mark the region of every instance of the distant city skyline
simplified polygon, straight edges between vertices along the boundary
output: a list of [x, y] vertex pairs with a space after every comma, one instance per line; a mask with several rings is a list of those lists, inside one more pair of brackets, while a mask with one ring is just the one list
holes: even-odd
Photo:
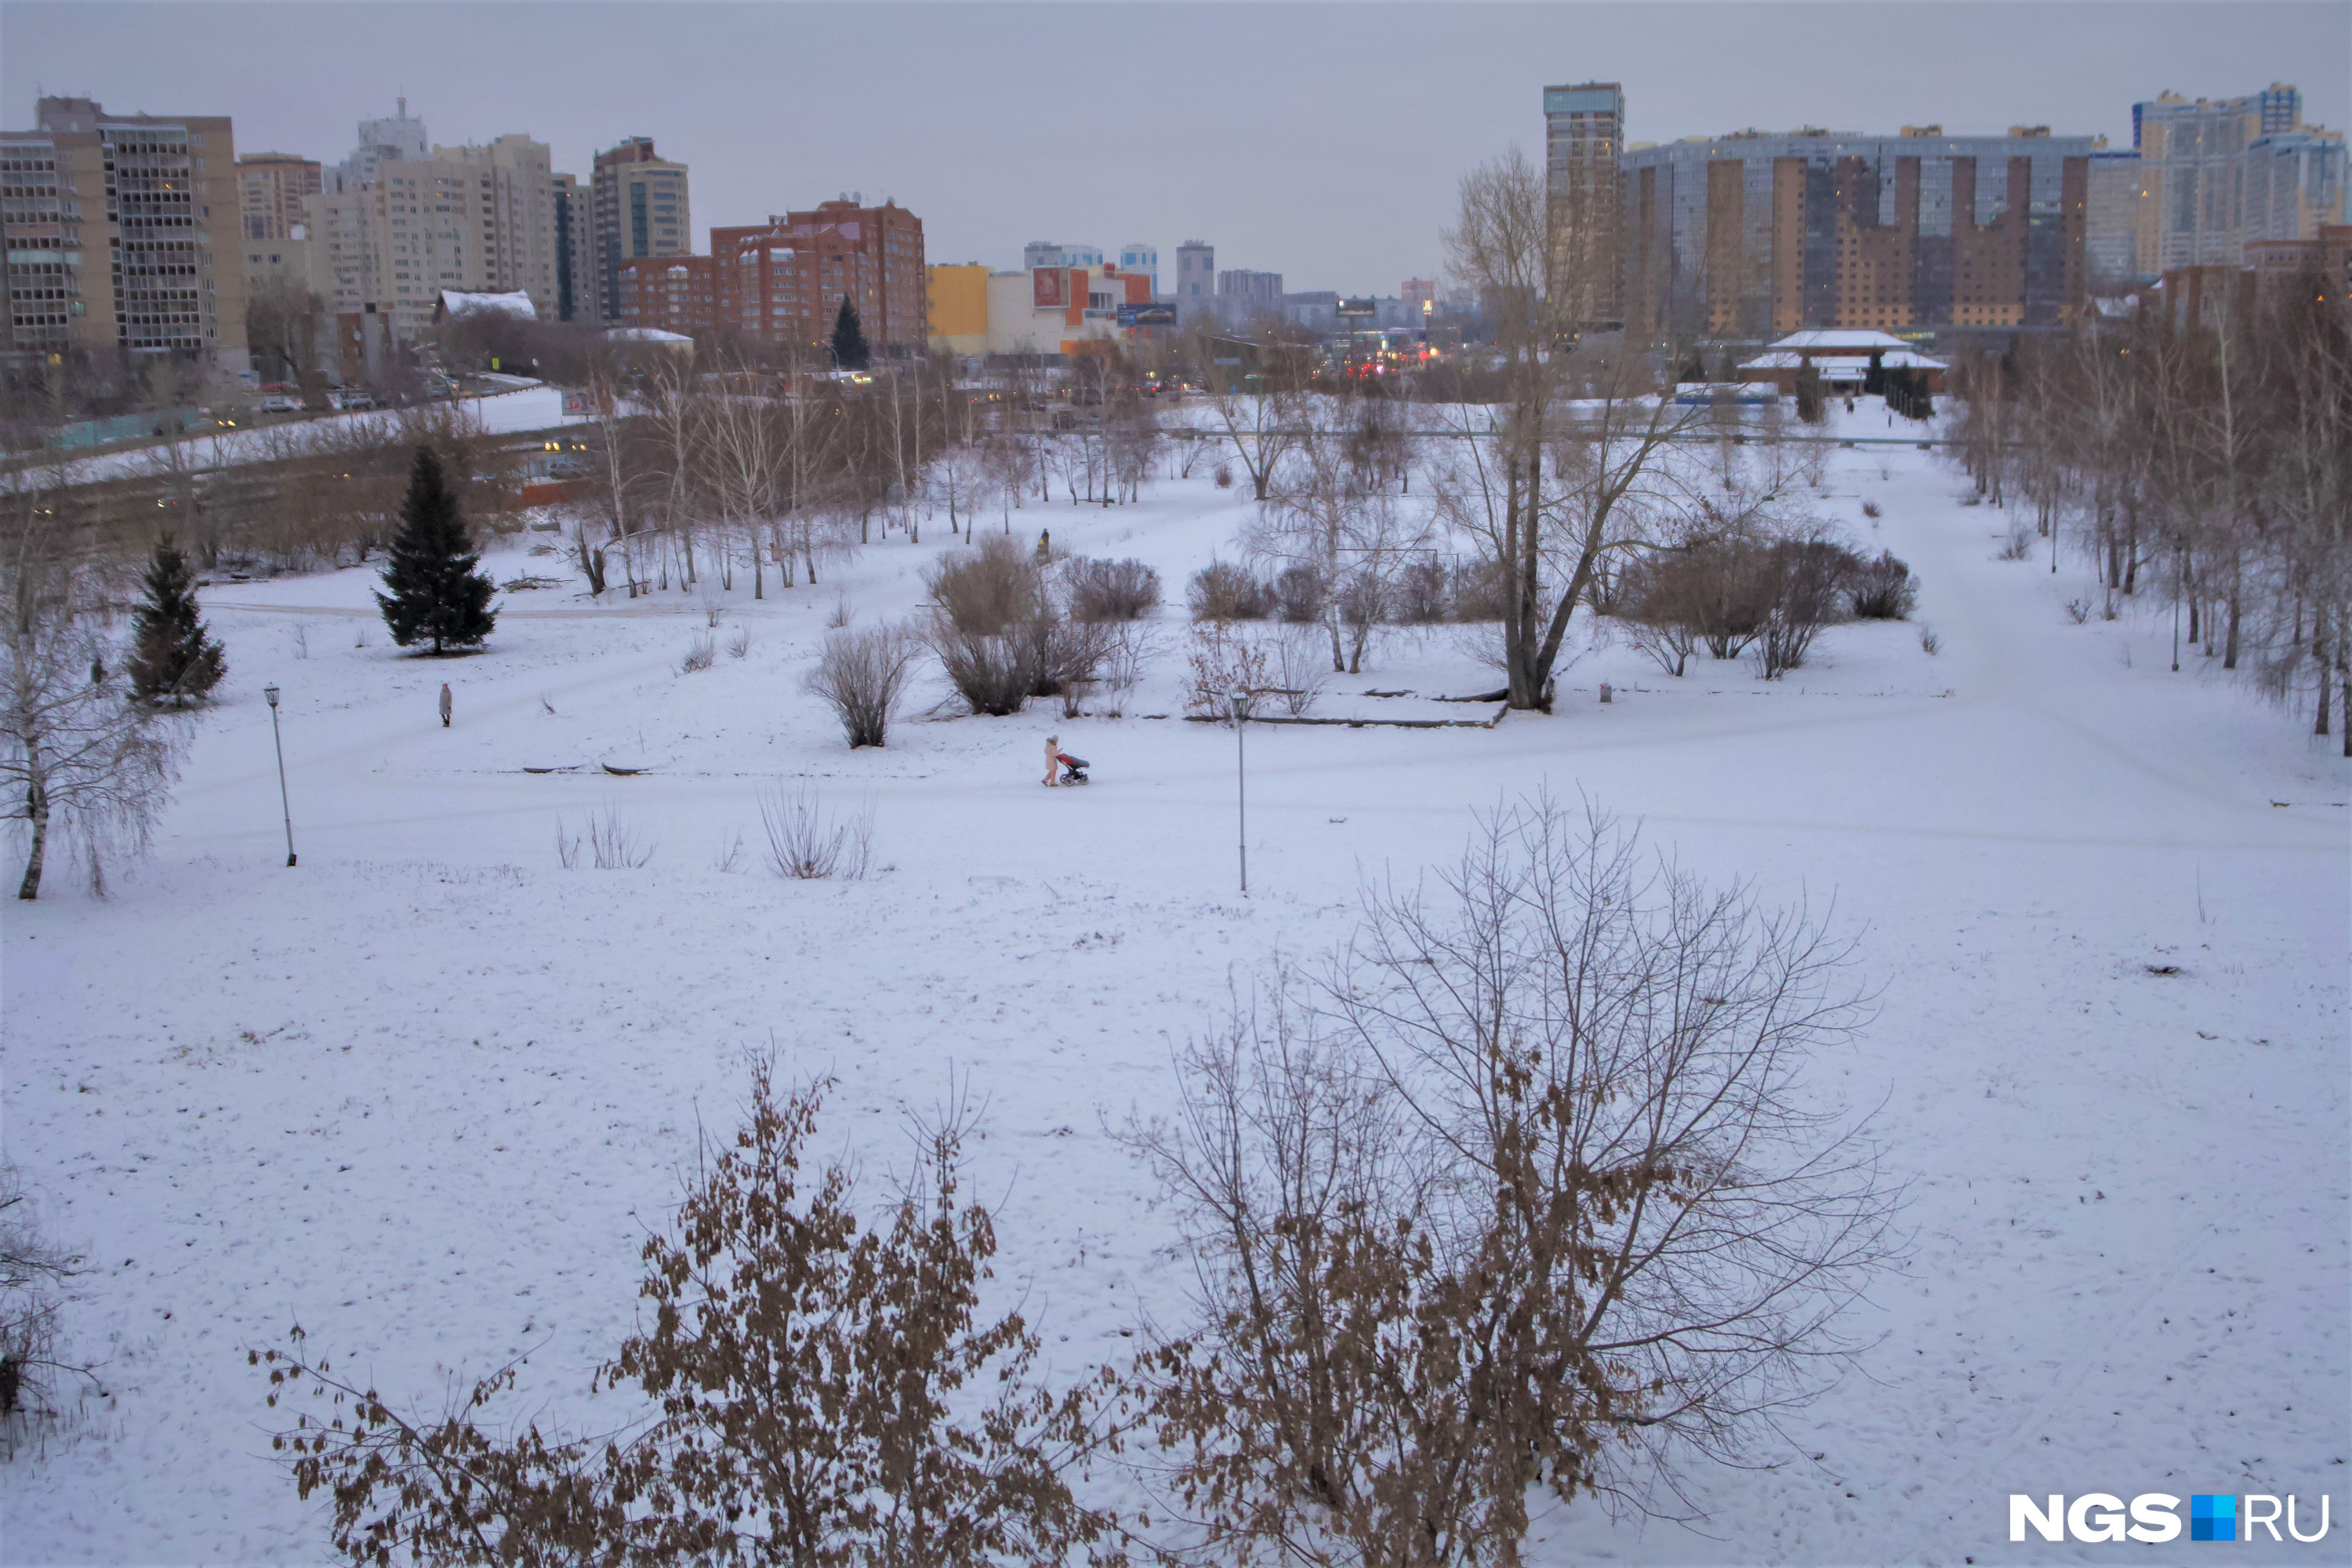
[[[1290, 287], [1389, 294], [1406, 278], [1434, 276], [1460, 174], [1515, 144], [1541, 158], [1543, 86], [1594, 79], [1624, 84], [1628, 141], [1664, 142], [1753, 127], [1887, 133], [1906, 123], [1993, 134], [2021, 122], [2129, 145], [2132, 102], [2166, 91], [2220, 99], [2293, 81], [2313, 122], [2342, 129], [2352, 117], [2352, 13], [2339, 4], [1829, 5], [1788, 3], [1384, 6], [1091, 5], [599, 5], [594, 27], [556, 28], [545, 5], [188, 4], [0, 5], [0, 123], [29, 127], [39, 92], [89, 94], [116, 110], [229, 115], [240, 153], [283, 152], [333, 164], [352, 153], [359, 121], [388, 116], [401, 95], [438, 145], [481, 142], [518, 131], [552, 146], [554, 168], [587, 178], [596, 153], [639, 134], [692, 170], [696, 252], [715, 226], [747, 225], [847, 192], [896, 200], [923, 219], [929, 260], [1017, 267], [1028, 241], [1155, 246], [1164, 258], [1195, 237], [1215, 245], [1219, 267], [1283, 273]], [[120, 47], [133, 16], [142, 47]]]

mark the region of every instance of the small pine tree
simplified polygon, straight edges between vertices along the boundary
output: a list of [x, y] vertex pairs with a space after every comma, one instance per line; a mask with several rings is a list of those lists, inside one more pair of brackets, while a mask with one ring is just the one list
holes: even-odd
[[831, 339], [831, 353], [836, 368], [847, 370], [863, 370], [868, 368], [871, 358], [859, 319], [848, 298], [845, 294], [842, 300]]
[[[226, 675], [224, 652], [201, 621], [192, 573], [167, 529], [160, 534], [143, 582], [145, 600], [135, 612], [129, 670], [134, 693], [142, 700], [183, 702], [204, 698]], [[93, 685], [102, 679], [100, 667], [93, 664]]]
[[403, 647], [429, 638], [435, 656], [452, 647], [479, 645], [492, 631], [496, 616], [488, 606], [495, 587], [488, 577], [476, 571], [478, 561], [437, 457], [427, 447], [418, 448], [402, 512], [402, 529], [390, 546], [383, 580], [387, 592], [375, 595], [394, 641]]

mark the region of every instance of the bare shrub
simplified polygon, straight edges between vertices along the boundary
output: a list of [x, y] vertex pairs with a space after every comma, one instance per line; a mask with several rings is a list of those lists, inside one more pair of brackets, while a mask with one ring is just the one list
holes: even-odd
[[[1874, 521], [1882, 518], [1883, 512], [1880, 504], [1874, 500], [1866, 500], [1863, 501], [1861, 509], [1864, 517]], [[1881, 463], [1882, 478], [1885, 478], [1886, 465]]]
[[730, 658], [740, 659], [746, 658], [752, 643], [748, 626], [739, 626], [726, 645], [726, 650]]
[[1501, 618], [1506, 607], [1506, 573], [1500, 564], [1491, 559], [1477, 559], [1459, 563], [1452, 575], [1453, 619], [1458, 623], [1474, 624], [1496, 621]]
[[1696, 628], [1679, 616], [1663, 613], [1647, 605], [1630, 605], [1619, 624], [1628, 642], [1649, 658], [1666, 674], [1679, 679], [1685, 674], [1688, 657], [1699, 643]]
[[14, 1164], [0, 1164], [0, 1458], [12, 1455], [20, 1435], [33, 1420], [52, 1418], [58, 1414], [52, 1404], [59, 1373], [97, 1385], [89, 1370], [57, 1360], [59, 1306], [57, 1290], [78, 1271], [80, 1259], [45, 1239], [36, 1224], [31, 1204]]
[[713, 639], [709, 635], [696, 638], [680, 662], [679, 670], [681, 674], [698, 672], [711, 668], [715, 662], [716, 650]]
[[1764, 556], [1769, 587], [1768, 605], [1754, 645], [1759, 678], [1772, 680], [1802, 665], [1822, 627], [1843, 618], [1857, 562], [1853, 552], [1832, 541], [1816, 536], [1782, 540], [1770, 546]]
[[1918, 629], [1918, 640], [1923, 652], [1932, 657], [1939, 652], [1940, 639], [1931, 627], [1922, 625]]
[[836, 593], [834, 602], [827, 614], [825, 625], [828, 629], [838, 629], [847, 626], [854, 617], [855, 613], [845, 594]]
[[1112, 645], [1105, 657], [1102, 672], [1102, 690], [1106, 696], [1105, 713], [1108, 717], [1123, 717], [1128, 702], [1158, 649], [1158, 633], [1153, 624], [1147, 621], [1114, 623]]
[[2004, 561], [2018, 561], [2030, 559], [2034, 550], [2034, 534], [2021, 522], [2011, 526], [1998, 554], [1999, 559]]
[[1108, 1521], [1076, 1503], [1064, 1476], [1089, 1429], [1093, 1383], [1057, 1399], [1033, 1374], [1041, 1341], [1019, 1314], [982, 1319], [979, 1301], [997, 1245], [992, 1215], [961, 1198], [961, 1150], [977, 1120], [962, 1099], [916, 1128], [911, 1173], [879, 1216], [861, 1215], [853, 1165], [813, 1148], [825, 1081], [781, 1090], [765, 1061], [754, 1063], [746, 1120], [730, 1142], [704, 1145], [673, 1224], [643, 1244], [645, 1320], [591, 1383], [635, 1405], [617, 1428], [592, 1436], [542, 1432], [534, 1421], [491, 1426], [491, 1410], [516, 1384], [515, 1363], [475, 1384], [438, 1416], [402, 1414], [373, 1388], [345, 1380], [293, 1330], [287, 1349], [248, 1352], [268, 1371], [270, 1405], [300, 1394], [313, 1405], [274, 1438], [301, 1498], [325, 1493], [332, 1547], [349, 1563], [672, 1563], [921, 1564], [950, 1568], [1078, 1560]]
[[1288, 625], [1269, 639], [1274, 692], [1290, 717], [1303, 717], [1309, 713], [1330, 677], [1329, 661], [1317, 629]]
[[1852, 570], [1852, 608], [1854, 618], [1868, 620], [1900, 620], [1907, 618], [1916, 603], [1917, 585], [1906, 563], [1884, 551], [1875, 560], [1858, 559]]
[[656, 841], [646, 837], [624, 819], [616, 804], [609, 804], [584, 815], [577, 827], [559, 817], [556, 840], [559, 860], [563, 868], [576, 868], [584, 851], [593, 869], [638, 869], [649, 862], [657, 846]]
[[745, 845], [742, 834], [740, 829], [733, 832], [721, 845], [713, 860], [713, 869], [719, 873], [731, 875], [741, 869], [744, 862]]
[[1213, 482], [1218, 489], [1230, 489], [1234, 485], [1234, 477], [1231, 464], [1221, 462], [1214, 470]]
[[1088, 622], [1132, 621], [1153, 612], [1160, 599], [1160, 582], [1157, 571], [1139, 560], [1127, 559], [1113, 561], [1080, 557], [1070, 560], [1064, 568], [1069, 613], [1074, 619]]
[[1451, 619], [1454, 609], [1452, 576], [1444, 562], [1433, 557], [1411, 563], [1397, 574], [1394, 593], [1396, 618], [1404, 625], [1435, 625]]
[[829, 633], [817, 664], [805, 679], [806, 688], [832, 709], [842, 725], [851, 749], [884, 745], [887, 725], [913, 672], [923, 644], [900, 627], [877, 627], [859, 629], [839, 628]]
[[951, 685], [976, 715], [1004, 716], [1021, 711], [1030, 698], [1034, 682], [1033, 652], [1026, 639], [1016, 636], [972, 634], [959, 629], [942, 614], [929, 630], [928, 640]]
[[1170, 1120], [1130, 1122], [1126, 1134], [1170, 1193], [1200, 1284], [1190, 1331], [1155, 1339], [1138, 1369], [1175, 1468], [1171, 1489], [1204, 1529], [1209, 1557], [1244, 1563], [1484, 1564], [1517, 1562], [1535, 1489], [1654, 1507], [1685, 1454], [1736, 1462], [1856, 1349], [1838, 1320], [1892, 1251], [1894, 1194], [1878, 1176], [1864, 1126], [1815, 1100], [1803, 1078], [1812, 1058], [1861, 1026], [1868, 1012], [1848, 978], [1851, 952], [1802, 912], [1767, 908], [1746, 885], [1711, 891], [1593, 812], [1575, 816], [1539, 798], [1489, 816], [1439, 890], [1373, 889], [1356, 936], [1313, 976], [1285, 973], [1275, 992], [1181, 1057], [1182, 1099]]
[[1276, 608], [1276, 593], [1244, 566], [1214, 560], [1192, 577], [1188, 587], [1188, 606], [1194, 621], [1225, 622], [1266, 619]]
[[1293, 625], [1318, 625], [1323, 620], [1334, 589], [1321, 571], [1310, 563], [1288, 566], [1276, 576], [1272, 586], [1276, 613], [1282, 621]]
[[761, 792], [761, 813], [769, 847], [768, 866], [778, 876], [793, 879], [863, 879], [870, 869], [874, 812], [870, 800], [849, 816], [837, 818], [825, 809], [814, 787], [803, 784], [790, 790], [780, 784]]
[[1230, 697], [1236, 691], [1260, 694], [1269, 688], [1267, 647], [1246, 631], [1213, 620], [1195, 624], [1188, 650], [1184, 700], [1189, 714], [1231, 720]]
[[2078, 626], [2085, 624], [2090, 616], [2093, 606], [2088, 599], [2079, 596], [2068, 598], [2063, 607], [2071, 623]]
[[955, 631], [971, 636], [991, 637], [1003, 634], [1009, 627], [1037, 619], [1045, 608], [1047, 598], [1044, 575], [1035, 554], [1007, 535], [984, 535], [973, 549], [949, 552], [925, 571], [924, 581], [933, 602]]

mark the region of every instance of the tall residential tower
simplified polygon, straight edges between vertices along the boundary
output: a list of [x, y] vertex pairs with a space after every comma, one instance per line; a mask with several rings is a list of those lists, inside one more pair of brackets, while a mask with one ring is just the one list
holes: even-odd
[[1621, 209], [1619, 174], [1623, 148], [1624, 94], [1618, 82], [1591, 82], [1545, 88], [1547, 223], [1551, 243], [1545, 286], [1556, 324], [1565, 328], [1613, 323], [1622, 319], [1619, 290]]

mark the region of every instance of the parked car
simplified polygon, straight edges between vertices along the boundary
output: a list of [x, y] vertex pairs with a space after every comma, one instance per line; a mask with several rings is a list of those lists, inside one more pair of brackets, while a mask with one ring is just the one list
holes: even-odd
[[374, 409], [380, 405], [372, 393], [363, 389], [352, 389], [333, 394], [331, 398], [334, 407], [344, 410], [357, 410]]
[[302, 405], [299, 398], [282, 394], [274, 394], [263, 398], [259, 405], [260, 411], [267, 414], [288, 413], [300, 413]]

